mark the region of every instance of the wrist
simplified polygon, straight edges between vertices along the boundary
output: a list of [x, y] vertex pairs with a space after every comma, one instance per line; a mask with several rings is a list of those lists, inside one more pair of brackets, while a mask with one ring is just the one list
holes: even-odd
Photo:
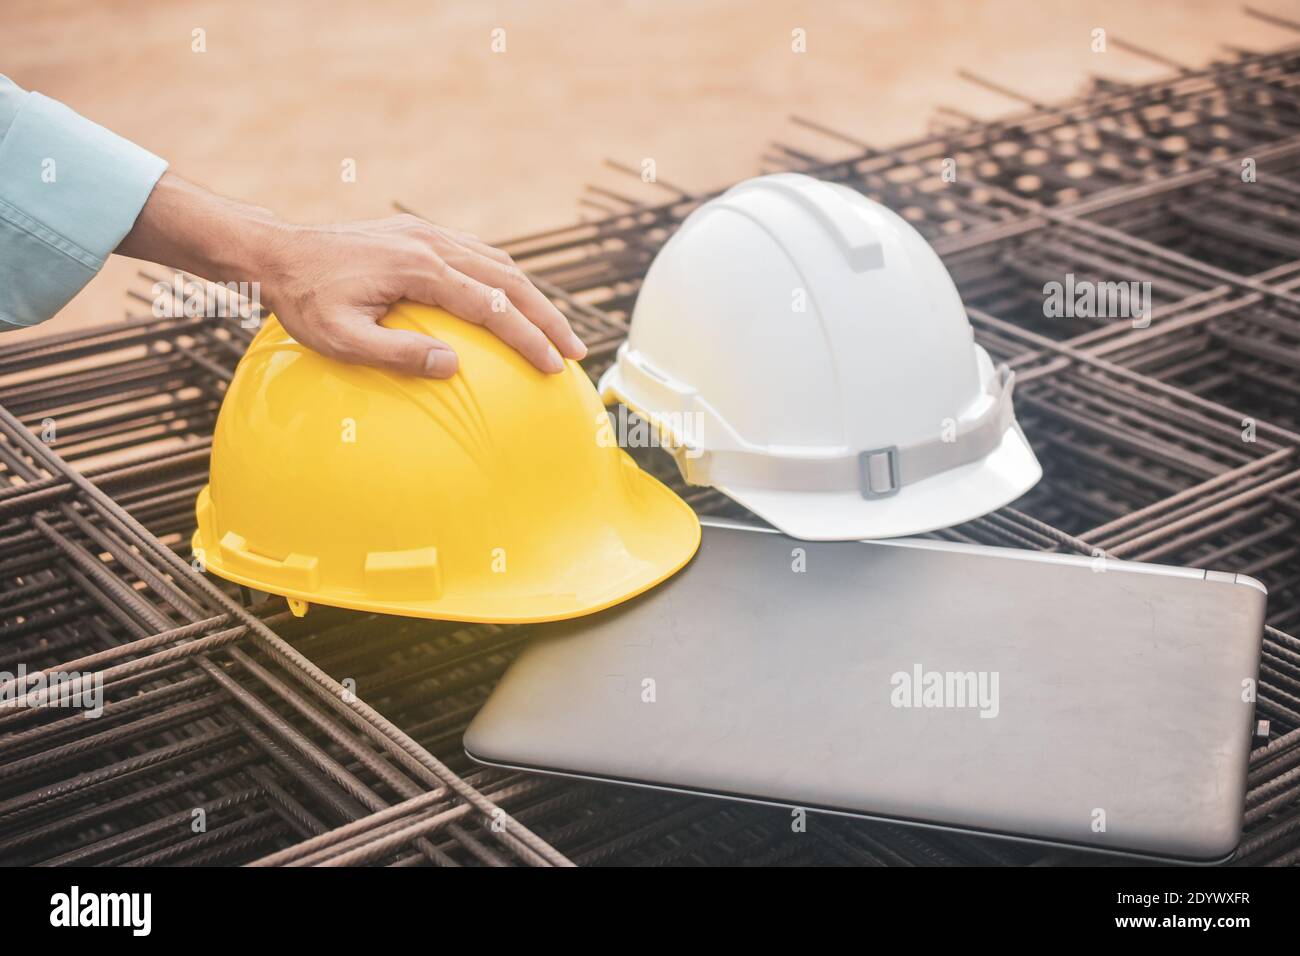
[[205, 243], [204, 254], [209, 269], [218, 273], [220, 279], [242, 281], [266, 281], [269, 277], [267, 273], [277, 268], [279, 260], [276, 251], [281, 235], [290, 228], [267, 210], [221, 199], [225, 207], [219, 212], [219, 222], [212, 227]]
[[204, 278], [220, 282], [257, 282], [270, 285], [278, 277], [281, 259], [279, 252], [286, 234], [294, 228], [282, 221], [270, 210], [200, 191], [202, 196], [192, 214], [193, 234], [189, 237], [198, 274]]
[[279, 259], [277, 251], [291, 227], [277, 218], [270, 210], [217, 196], [168, 172], [159, 180], [130, 232], [115, 251], [120, 254], [156, 262], [214, 282], [263, 282], [265, 273], [275, 273]]
[[307, 227], [285, 222], [273, 216], [259, 218], [254, 215], [244, 221], [237, 255], [249, 280], [260, 283], [262, 304], [272, 311], [276, 309], [277, 293], [288, 290], [297, 271], [293, 263], [293, 251], [296, 245], [296, 239]]

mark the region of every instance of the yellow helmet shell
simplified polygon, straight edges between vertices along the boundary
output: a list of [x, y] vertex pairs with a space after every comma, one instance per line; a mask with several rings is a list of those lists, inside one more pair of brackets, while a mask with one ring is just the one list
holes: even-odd
[[425, 333], [449, 343], [459, 355], [459, 372], [448, 380], [423, 379], [327, 359], [292, 340], [274, 317], [268, 319], [236, 369], [215, 427], [209, 485], [199, 494], [193, 548], [208, 570], [228, 580], [286, 597], [297, 611], [307, 603], [418, 617], [477, 622], [520, 623], [571, 618], [604, 609], [648, 590], [687, 563], [700, 543], [700, 523], [691, 508], [614, 444], [602, 404], [584, 370], [571, 360], [559, 374], [543, 374], [493, 335], [438, 309], [402, 302], [385, 317], [383, 325]]

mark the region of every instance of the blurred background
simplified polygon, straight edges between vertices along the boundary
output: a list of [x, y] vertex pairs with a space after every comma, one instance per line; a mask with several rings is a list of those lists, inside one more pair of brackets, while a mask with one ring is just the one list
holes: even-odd
[[[940, 104], [977, 117], [994, 117], [1018, 108], [1016, 102], [957, 76], [963, 68], [1048, 102], [1074, 95], [1092, 75], [1137, 83], [1170, 73], [1168, 68], [1114, 47], [1101, 54], [1090, 51], [1091, 31], [1097, 27], [1192, 66], [1231, 46], [1267, 49], [1289, 40], [1287, 33], [1218, 0], [1100, 0], [1036, 3], [1007, 0], [882, 0], [862, 2], [454, 2], [399, 0], [327, 5], [304, 0], [121, 0], [110, 4], [63, 0], [6, 0], [0, 39], [0, 70], [25, 88], [41, 91], [166, 158], [174, 170], [219, 192], [270, 207], [288, 219], [320, 222], [387, 215], [399, 199], [423, 215], [497, 241], [565, 224], [581, 216], [576, 199], [586, 183], [653, 190], [605, 166], [608, 159], [634, 166], [653, 157], [659, 180], [691, 190], [719, 187], [757, 172], [754, 159], [793, 113], [886, 145], [921, 135]], [[41, 328], [7, 335], [31, 337], [121, 317], [138, 264], [116, 259], [58, 317]], [[1300, 4], [1269, 2], [1263, 8], [1284, 16], [1300, 15]], [[356, 160], [356, 182], [342, 181], [345, 159]], [[791, 51], [795, 29], [804, 30], [806, 53]], [[505, 51], [493, 52], [493, 30], [504, 30]], [[195, 30], [201, 30], [206, 52], [193, 52]]]

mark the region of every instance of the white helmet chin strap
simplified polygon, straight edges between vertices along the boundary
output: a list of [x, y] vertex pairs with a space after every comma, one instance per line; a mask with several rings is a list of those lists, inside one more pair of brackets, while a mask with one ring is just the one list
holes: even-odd
[[885, 498], [897, 494], [901, 488], [984, 458], [998, 447], [1014, 419], [1012, 396], [1015, 375], [1005, 364], [998, 367], [986, 390], [995, 400], [979, 418], [959, 425], [948, 437], [941, 436], [901, 446], [887, 446], [847, 455], [806, 457], [773, 456], [767, 451], [733, 450], [700, 451], [678, 443], [669, 447], [688, 483], [698, 485], [749, 487], [807, 492], [839, 492], [856, 491], [865, 499]]

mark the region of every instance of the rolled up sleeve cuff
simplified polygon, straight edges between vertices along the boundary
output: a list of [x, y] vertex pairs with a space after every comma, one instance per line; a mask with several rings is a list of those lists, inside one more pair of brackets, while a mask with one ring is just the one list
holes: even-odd
[[0, 328], [33, 325], [57, 313], [98, 271], [131, 228], [158, 179], [168, 166], [164, 160], [38, 93], [27, 94], [0, 143]]

